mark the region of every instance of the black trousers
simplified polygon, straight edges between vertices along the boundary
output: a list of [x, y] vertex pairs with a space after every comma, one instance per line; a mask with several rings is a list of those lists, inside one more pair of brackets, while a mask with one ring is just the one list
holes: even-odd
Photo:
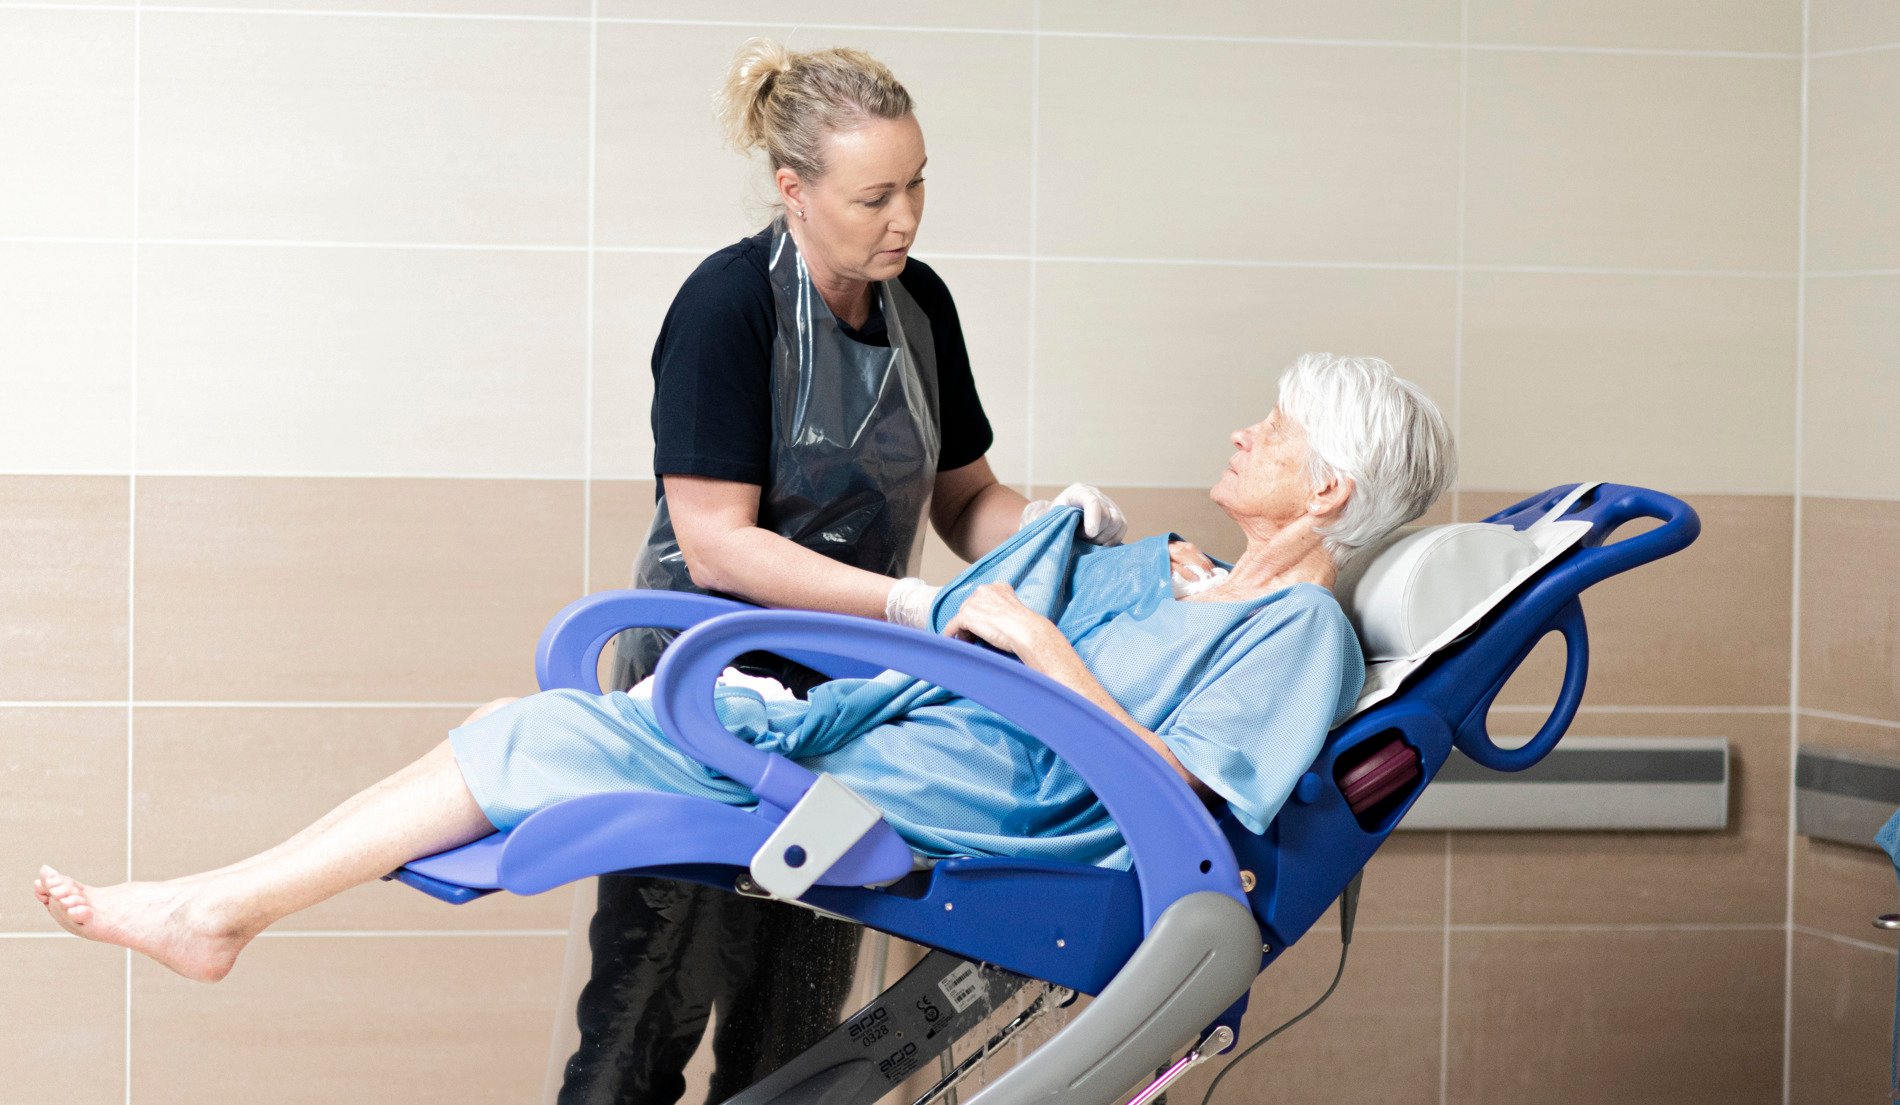
[[577, 1008], [583, 1040], [566, 1067], [559, 1105], [671, 1105], [685, 1095], [684, 1067], [697, 1049], [715, 1007], [720, 1020], [712, 1042], [715, 1066], [706, 1103], [716, 1105], [772, 1072], [836, 1027], [851, 984], [862, 929], [782, 903], [744, 897], [692, 883], [624, 875], [599, 879], [599, 905], [589, 931], [594, 966]]

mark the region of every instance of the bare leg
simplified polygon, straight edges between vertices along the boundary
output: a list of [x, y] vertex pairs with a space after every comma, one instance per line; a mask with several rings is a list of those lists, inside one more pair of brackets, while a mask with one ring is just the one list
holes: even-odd
[[[243, 947], [268, 925], [359, 884], [374, 880], [412, 859], [455, 847], [494, 831], [469, 792], [446, 740], [409, 766], [355, 796], [290, 841], [256, 857], [213, 872], [165, 882], [134, 882], [94, 889], [44, 866], [34, 889], [57, 923], [74, 935], [134, 949], [185, 976], [213, 982], [227, 974]], [[476, 717], [501, 704], [495, 703], [477, 712]]]

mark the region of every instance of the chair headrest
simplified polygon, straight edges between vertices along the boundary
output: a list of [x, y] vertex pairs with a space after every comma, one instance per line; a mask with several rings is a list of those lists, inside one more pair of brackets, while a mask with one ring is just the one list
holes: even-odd
[[1402, 528], [1355, 557], [1341, 571], [1334, 591], [1359, 635], [1368, 663], [1418, 656], [1479, 606], [1525, 575], [1545, 553], [1536, 538], [1507, 526], [1479, 522]]

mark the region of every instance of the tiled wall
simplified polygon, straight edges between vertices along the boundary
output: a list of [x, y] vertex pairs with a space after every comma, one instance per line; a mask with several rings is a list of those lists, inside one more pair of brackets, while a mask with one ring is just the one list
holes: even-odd
[[[1892, 895], [1871, 857], [1789, 836], [1791, 641], [1798, 623], [1801, 737], [1891, 745], [1897, 592], [1880, 533], [1900, 536], [1890, 437], [1893, 373], [1895, 99], [1900, 25], [1874, 0], [1813, 0], [1810, 59], [1797, 0], [1654, 5], [1461, 0], [1239, 3], [761, 3], [703, 5], [627, 0], [410, 0], [376, 9], [342, 0], [228, 0], [217, 8], [0, 2], [0, 411], [0, 867], [24, 879], [44, 859], [96, 880], [173, 875], [261, 848], [428, 745], [474, 703], [529, 688], [532, 642], [544, 617], [582, 590], [623, 584], [652, 505], [646, 357], [667, 300], [699, 257], [760, 223], [761, 176], [720, 147], [708, 100], [729, 55], [751, 33], [868, 47], [916, 94], [933, 161], [921, 253], [956, 292], [1007, 481], [1042, 489], [1080, 478], [1110, 486], [1142, 532], [1174, 527], [1219, 553], [1235, 539], [1200, 491], [1225, 458], [1224, 431], [1265, 411], [1276, 367], [1306, 348], [1378, 352], [1432, 389], [1460, 425], [1465, 481], [1438, 517], [1480, 517], [1526, 493], [1579, 477], [1639, 482], [1691, 497], [1707, 527], [1693, 550], [1592, 594], [1596, 671], [1578, 733], [1726, 735], [1738, 757], [1733, 826], [1722, 834], [1400, 837], [1373, 863], [1352, 971], [1331, 1004], [1222, 1087], [1239, 1100], [1779, 1102], [1791, 1009], [1794, 1095], [1816, 1102], [1879, 1065], [1872, 1017], [1894, 961], [1859, 918]], [[545, 1092], [574, 892], [454, 909], [375, 885], [297, 919], [211, 989], [52, 934], [24, 896], [0, 900], [0, 1103], [40, 1100], [47, 1064], [67, 1063], [66, 1101], [529, 1100]], [[1256, 989], [1256, 1034], [1324, 988], [1333, 959], [1325, 923]], [[1534, 728], [1556, 672], [1542, 660], [1500, 710], [1499, 730]], [[1810, 66], [1805, 244], [1801, 207], [1803, 61]], [[939, 545], [926, 563], [939, 580], [956, 566]]]
[[[1894, 445], [1893, 420], [1900, 407], [1900, 345], [1892, 326], [1900, 305], [1900, 108], [1900, 15], [1887, 3], [1816, 2], [1812, 10], [1809, 66], [1804, 308], [1801, 391], [1798, 737], [1802, 743], [1900, 757], [1900, 489], [1900, 449]], [[1870, 928], [1871, 917], [1900, 909], [1892, 868], [1879, 852], [1796, 836], [1792, 862], [1792, 1101], [1814, 1104], [1874, 1099], [1886, 1092], [1895, 964], [1893, 936]]]

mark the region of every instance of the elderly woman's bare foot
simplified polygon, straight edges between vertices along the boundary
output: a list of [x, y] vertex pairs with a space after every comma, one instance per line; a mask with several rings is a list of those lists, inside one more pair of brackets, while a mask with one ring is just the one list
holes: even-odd
[[44, 866], [34, 889], [54, 920], [68, 932], [87, 939], [130, 948], [193, 980], [215, 982], [226, 976], [252, 934], [241, 931], [215, 903], [215, 888], [201, 880], [154, 883], [130, 882], [107, 887], [89, 887]]

